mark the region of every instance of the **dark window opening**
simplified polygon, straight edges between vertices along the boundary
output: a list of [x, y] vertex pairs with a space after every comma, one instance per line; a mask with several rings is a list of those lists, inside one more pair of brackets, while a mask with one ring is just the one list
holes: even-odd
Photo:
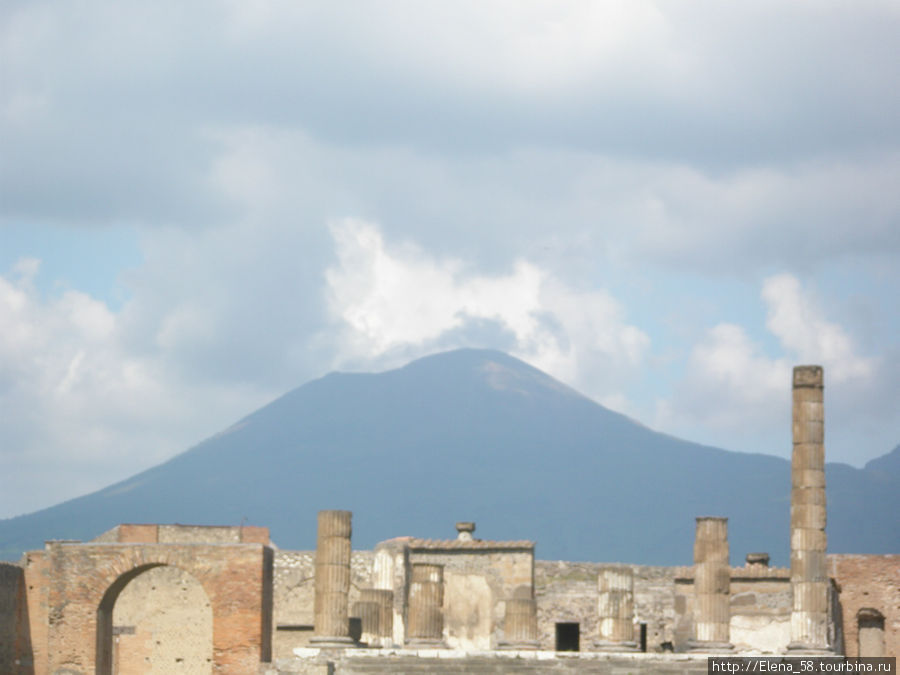
[[580, 630], [579, 623], [556, 623], [556, 651], [580, 651], [579, 638], [580, 640]]
[[349, 617], [349, 633], [351, 638], [355, 642], [359, 642], [361, 638], [362, 632], [362, 627], [361, 618], [355, 617]]
[[639, 624], [639, 646], [641, 652], [647, 652], [647, 624], [643, 622]]

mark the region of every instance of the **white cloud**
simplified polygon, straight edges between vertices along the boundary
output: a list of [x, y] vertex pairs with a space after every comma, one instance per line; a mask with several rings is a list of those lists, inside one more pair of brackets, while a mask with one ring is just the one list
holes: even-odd
[[875, 360], [857, 355], [851, 338], [842, 327], [825, 319], [820, 305], [809, 292], [805, 292], [797, 278], [789, 274], [779, 274], [766, 279], [763, 285], [762, 296], [768, 307], [766, 326], [780, 341], [785, 350], [798, 361], [826, 364], [830, 380], [840, 382], [851, 379], [867, 379], [873, 375]]
[[[794, 365], [817, 364], [824, 366], [826, 384], [834, 398], [829, 404], [831, 422], [838, 420], [836, 427], [844, 424], [847, 414], [860, 405], [866, 395], [874, 396], [880, 384], [876, 381], [877, 359], [859, 355], [851, 337], [843, 327], [827, 319], [824, 310], [812, 291], [803, 287], [797, 278], [789, 274], [777, 274], [763, 280], [761, 296], [767, 308], [766, 328], [778, 339], [780, 349], [777, 355], [768, 354], [763, 346], [750, 338], [745, 327], [730, 323], [721, 323], [713, 327], [691, 351], [684, 376], [672, 399], [659, 401], [655, 424], [676, 433], [695, 426], [706, 430], [708, 441], [729, 448], [789, 452], [790, 445], [782, 441], [775, 447], [768, 447], [773, 439], [783, 437], [790, 409], [791, 370]], [[839, 448], [837, 456], [845, 460], [855, 456], [845, 448]]]
[[[179, 450], [334, 363], [369, 370], [438, 349], [481, 344], [507, 349], [620, 410], [635, 405], [634, 377], [645, 371], [646, 391], [657, 392], [686, 358], [648, 369], [650, 342], [670, 354], [676, 332], [656, 319], [666, 312], [704, 327], [720, 322], [720, 280], [750, 283], [773, 269], [790, 271], [795, 279], [822, 278], [849, 257], [863, 270], [842, 293], [864, 295], [879, 327], [861, 353], [848, 329], [798, 284], [777, 277], [765, 283], [769, 329], [781, 347], [773, 353], [751, 338], [761, 327], [731, 316], [696, 343], [683, 389], [669, 404], [672, 422], [694, 439], [704, 423], [733, 435], [771, 424], [773, 396], [795, 360], [825, 362], [829, 381], [855, 387], [861, 402], [873, 377], [885, 393], [870, 426], [891, 427], [897, 387], [880, 369], [896, 351], [896, 259], [900, 251], [900, 126], [898, 6], [877, 0], [837, 4], [630, 2], [359, 2], [352, 12], [328, 2], [284, 3], [266, 0], [133, 5], [90, 0], [82, 3], [8, 2], [0, 5], [0, 60], [5, 66], [0, 98], [0, 225], [55, 223], [72, 231], [127, 223], [140, 232], [144, 263], [127, 275], [129, 302], [118, 311], [79, 289], [43, 295], [34, 288], [37, 263], [27, 262], [1, 282], [0, 393], [16, 424], [0, 440], [5, 456], [99, 458], [111, 465], [123, 447], [146, 463]], [[325, 224], [350, 214], [382, 226], [344, 223], [329, 233]], [[102, 461], [84, 469], [100, 485]], [[109, 261], [118, 251], [97, 250]]]
[[[172, 345], [148, 351], [130, 340], [125, 329], [130, 306], [116, 313], [104, 303], [75, 289], [49, 296], [42, 295], [34, 285], [40, 262], [27, 258], [17, 264], [9, 278], [0, 276], [0, 407], [5, 411], [0, 455], [0, 474], [11, 478], [0, 495], [0, 516], [15, 515], [96, 489], [163, 460], [217, 430], [262, 402], [259, 393], [237, 382], [221, 388], [211, 381], [192, 381], [168, 360]], [[204, 401], [199, 408], [188, 401]]]
[[895, 226], [900, 207], [900, 194], [889, 187], [900, 182], [900, 154], [888, 153], [882, 155], [761, 167], [748, 167], [734, 172], [710, 173], [689, 165], [649, 166], [642, 189], [644, 209], [636, 212], [638, 230], [633, 245], [635, 251], [674, 266], [690, 266], [718, 274], [776, 266], [793, 269], [809, 269], [826, 261], [857, 256], [892, 256], [900, 253], [900, 229]]
[[[332, 226], [339, 262], [326, 272], [333, 315], [345, 326], [342, 349], [337, 361], [361, 359], [370, 361], [394, 350], [408, 357], [410, 348], [419, 355], [435, 348], [442, 337], [480, 321], [493, 322], [511, 337], [509, 351], [569, 383], [609, 401], [624, 402], [618, 387], [641, 363], [650, 341], [646, 333], [624, 321], [622, 307], [604, 290], [579, 291], [569, 288], [548, 272], [527, 261], [519, 259], [508, 274], [488, 276], [474, 272], [455, 259], [436, 259], [412, 244], [389, 248], [376, 226], [360, 221], [348, 220]], [[604, 377], [599, 381], [590, 377], [603, 365]]]

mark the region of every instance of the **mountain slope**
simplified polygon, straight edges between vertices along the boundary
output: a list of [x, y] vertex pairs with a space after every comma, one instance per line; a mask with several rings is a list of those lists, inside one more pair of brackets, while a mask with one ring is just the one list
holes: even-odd
[[[480, 537], [536, 540], [538, 557], [666, 564], [690, 564], [695, 515], [728, 515], [733, 562], [739, 562], [747, 551], [768, 550], [779, 565], [787, 561], [790, 487], [789, 462], [770, 456], [728, 452], [683, 441], [651, 430], [597, 404], [524, 363], [497, 351], [462, 350], [423, 358], [397, 370], [379, 374], [331, 374], [292, 391], [228, 429], [167, 462], [103, 490], [35, 513], [0, 522], [1, 553], [10, 559], [50, 538], [91, 538], [119, 522], [247, 523], [271, 526], [273, 541], [283, 548], [313, 548], [317, 509], [342, 508], [354, 511], [354, 547], [365, 548], [392, 536], [451, 537], [456, 520], [476, 520]], [[828, 465], [829, 549], [835, 552], [896, 552], [900, 531], [893, 519], [869, 515], [900, 512], [900, 479], [840, 465]]]

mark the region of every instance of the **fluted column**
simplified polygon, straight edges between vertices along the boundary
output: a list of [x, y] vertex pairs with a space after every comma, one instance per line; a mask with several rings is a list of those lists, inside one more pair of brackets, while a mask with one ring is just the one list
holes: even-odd
[[348, 597], [350, 584], [351, 524], [352, 513], [348, 511], [319, 511], [318, 516], [318, 528], [315, 570], [314, 633], [309, 643], [319, 646], [345, 647], [354, 644], [349, 632]]
[[410, 568], [408, 538], [398, 538], [379, 543], [375, 549], [372, 581], [375, 588], [393, 591], [392, 623], [393, 629], [391, 645], [403, 645], [406, 639], [407, 630], [408, 599]]
[[598, 596], [599, 640], [595, 642], [595, 648], [602, 651], [636, 651], [638, 647], [633, 638], [634, 604], [634, 585], [633, 570], [627, 566], [603, 567], [598, 574]]
[[505, 602], [504, 631], [504, 640], [498, 644], [498, 648], [506, 650], [533, 649], [538, 649], [536, 603], [533, 597], [514, 598], [508, 598]]
[[414, 563], [412, 568], [409, 592], [408, 608], [409, 642], [415, 645], [443, 646], [443, 565]]
[[826, 653], [830, 651], [828, 641], [828, 579], [826, 571], [826, 514], [824, 436], [824, 379], [822, 366], [796, 366], [793, 371], [792, 457], [791, 522], [791, 587], [792, 591], [791, 638], [788, 650], [793, 652]]
[[730, 580], [729, 549], [727, 535], [727, 518], [715, 517], [697, 517], [696, 522], [696, 532], [694, 550], [694, 615], [695, 637], [689, 644], [691, 651], [706, 652], [732, 651], [733, 647], [730, 643]]
[[359, 616], [361, 621], [361, 641], [371, 647], [391, 646], [392, 642], [393, 622], [393, 591], [384, 589], [361, 589], [360, 597], [355, 606], [355, 615]]

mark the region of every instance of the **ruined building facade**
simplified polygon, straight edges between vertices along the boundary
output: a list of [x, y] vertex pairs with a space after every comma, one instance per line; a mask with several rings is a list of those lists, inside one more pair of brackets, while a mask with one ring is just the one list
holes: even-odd
[[308, 673], [443, 672], [456, 662], [455, 672], [608, 672], [615, 667], [662, 672], [706, 671], [707, 654], [797, 654], [896, 655], [900, 650], [900, 555], [835, 555], [826, 553], [821, 367], [801, 367], [794, 371], [794, 397], [790, 568], [770, 567], [766, 553], [747, 553], [744, 566], [729, 566], [728, 519], [718, 516], [697, 517], [693, 565], [680, 567], [535, 560], [533, 541], [481, 541], [472, 522], [457, 522], [455, 537], [444, 539], [394, 538], [368, 551], [352, 550], [352, 514], [345, 511], [320, 511], [316, 551], [276, 550], [266, 528], [122, 524], [88, 542], [54, 541], [24, 555], [20, 565], [0, 564], [0, 673], [74, 675], [125, 673]]

